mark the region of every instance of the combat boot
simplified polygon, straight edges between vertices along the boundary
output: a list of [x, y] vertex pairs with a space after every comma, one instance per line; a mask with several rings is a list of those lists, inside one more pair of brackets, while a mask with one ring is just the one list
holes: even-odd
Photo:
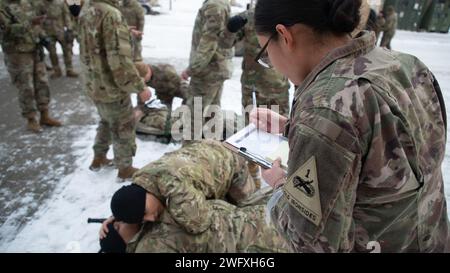
[[122, 168], [120, 168], [118, 174], [118, 178], [119, 182], [124, 182], [131, 179], [133, 176], [138, 170], [138, 169], [131, 166], [130, 167]]
[[254, 163], [250, 162], [248, 162], [248, 166], [249, 172], [254, 181], [256, 189], [260, 189], [261, 187], [261, 183], [260, 170], [258, 165]]
[[52, 75], [51, 76], [52, 79], [59, 78], [62, 76], [62, 72], [60, 67], [58, 66], [59, 67], [54, 67], [54, 71]]
[[67, 69], [66, 74], [67, 78], [68, 77], [76, 78], [80, 75], [77, 73], [72, 69]]
[[107, 158], [106, 155], [96, 155], [93, 160], [89, 168], [90, 170], [95, 172], [100, 170], [101, 168], [108, 167], [112, 167], [113, 165], [113, 161]]
[[61, 122], [50, 117], [49, 114], [48, 110], [44, 110], [42, 111], [41, 112], [40, 125], [45, 125], [53, 127], [58, 127], [62, 126]]
[[28, 120], [27, 125], [27, 129], [35, 133], [39, 133], [43, 131], [43, 130], [38, 121], [35, 114], [31, 115], [26, 119]]

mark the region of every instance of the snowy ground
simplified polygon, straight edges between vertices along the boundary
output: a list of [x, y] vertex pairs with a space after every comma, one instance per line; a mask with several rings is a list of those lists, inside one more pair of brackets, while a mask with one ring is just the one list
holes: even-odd
[[[72, 149], [76, 158], [76, 170], [71, 174], [61, 178], [51, 197], [41, 205], [39, 210], [28, 224], [21, 230], [17, 231], [10, 227], [0, 226], [0, 252], [96, 252], [98, 248], [97, 233], [99, 225], [86, 225], [86, 219], [90, 217], [105, 217], [110, 215], [109, 206], [110, 198], [114, 191], [123, 185], [115, 183], [116, 171], [106, 170], [99, 173], [92, 173], [88, 169], [92, 154], [91, 147], [95, 134], [95, 126], [90, 125], [80, 131], [78, 140], [73, 143]], [[144, 58], [174, 64], [180, 72], [187, 64], [190, 48], [191, 34], [196, 12], [203, 0], [191, 0], [173, 1], [173, 11], [168, 10], [168, 0], [160, 0], [162, 6], [161, 11], [165, 14], [158, 16], [147, 16], [143, 46]], [[445, 91], [450, 89], [450, 68], [448, 64], [450, 57], [450, 35], [405, 32], [399, 31], [393, 43], [395, 49], [415, 55], [424, 61], [433, 71], [440, 82], [447, 104], [450, 105], [450, 93]], [[137, 139], [138, 149], [134, 165], [141, 167], [150, 162], [157, 159], [165, 153], [178, 148], [175, 144], [165, 145], [154, 142], [144, 141]], [[223, 108], [240, 112], [240, 104], [235, 103], [240, 100], [240, 58], [236, 58], [234, 62], [235, 69], [233, 78], [226, 82], [222, 104]], [[447, 198], [450, 198], [450, 149], [446, 156], [444, 168]]]

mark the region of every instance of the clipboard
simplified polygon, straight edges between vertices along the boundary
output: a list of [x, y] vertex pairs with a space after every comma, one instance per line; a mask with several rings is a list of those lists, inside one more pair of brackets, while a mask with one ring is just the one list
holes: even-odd
[[287, 164], [289, 152], [288, 140], [284, 136], [268, 133], [259, 129], [255, 125], [251, 124], [240, 131], [223, 142], [224, 146], [249, 161], [257, 164], [265, 169], [270, 169], [274, 161], [279, 157], [282, 159], [282, 168], [287, 169]]

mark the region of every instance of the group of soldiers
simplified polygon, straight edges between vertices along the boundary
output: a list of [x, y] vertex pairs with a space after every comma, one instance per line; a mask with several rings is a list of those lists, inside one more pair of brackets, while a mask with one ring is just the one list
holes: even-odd
[[[35, 132], [42, 131], [41, 125], [61, 126], [60, 122], [50, 117], [48, 111], [50, 97], [43, 48], [49, 49], [54, 78], [62, 75], [58, 62], [55, 45], [58, 41], [62, 45], [67, 77], [77, 77], [72, 65], [72, 44], [76, 37], [80, 45], [80, 58], [85, 90], [96, 106], [100, 119], [94, 146], [94, 158], [89, 168], [95, 171], [115, 165], [121, 180], [133, 179], [133, 184], [117, 191], [112, 200], [113, 217], [104, 223], [101, 245], [104, 252], [288, 252], [289, 248], [272, 225], [265, 220], [265, 205], [272, 192], [261, 188], [259, 167], [245, 161], [224, 148], [218, 141], [206, 140], [195, 142], [203, 137], [204, 114], [215, 107], [220, 109], [224, 83], [232, 74], [233, 47], [240, 40], [244, 45], [241, 82], [242, 86], [242, 118], [245, 119], [254, 94], [259, 105], [274, 106], [281, 115], [289, 115], [289, 82], [286, 77], [273, 70], [262, 67], [254, 61], [261, 49], [254, 28], [254, 6], [249, 5], [246, 11], [232, 17], [230, 0], [205, 0], [198, 12], [192, 36], [192, 46], [188, 66], [180, 75], [171, 64], [146, 64], [142, 57], [142, 40], [145, 22], [144, 11], [137, 0], [88, 0], [84, 1], [42, 0], [0, 0], [0, 23], [4, 56], [12, 81], [19, 91], [19, 99], [23, 115], [28, 121], [28, 128]], [[190, 136], [179, 151], [169, 154], [139, 170], [133, 167], [133, 158], [136, 152], [135, 133], [139, 132], [154, 135], [166, 135], [171, 133], [172, 104], [174, 97], [180, 97], [190, 112]], [[396, 18], [388, 11], [384, 24], [386, 38], [382, 44], [389, 46]], [[133, 92], [138, 95], [138, 106], [133, 108], [130, 96]], [[106, 155], [112, 143], [115, 160], [108, 159]], [[200, 111], [201, 122], [195, 122], [195, 111]], [[197, 99], [201, 99], [201, 107], [195, 108]], [[146, 215], [148, 206], [153, 213]], [[160, 104], [151, 98], [158, 97]], [[148, 87], [156, 90], [153, 95]]]
[[[251, 22], [253, 16], [251, 8], [239, 16], [245, 18], [245, 22], [235, 33], [228, 29], [230, 17], [230, 0], [206, 0], [198, 13], [193, 31], [192, 46], [188, 68], [179, 75], [171, 64], [145, 64], [140, 53], [140, 41], [143, 29], [142, 10], [133, 7], [132, 1], [124, 1], [119, 15], [108, 26], [101, 29], [96, 28], [99, 14], [108, 8], [115, 8], [115, 1], [92, 1], [90, 8], [83, 11], [79, 18], [81, 26], [80, 34], [80, 53], [87, 84], [87, 91], [96, 104], [100, 114], [104, 120], [100, 124], [94, 148], [95, 156], [91, 168], [95, 170], [112, 164], [110, 159], [106, 158], [107, 148], [112, 141], [115, 153], [115, 164], [120, 166], [118, 176], [123, 179], [130, 178], [137, 169], [132, 166], [132, 158], [136, 151], [134, 127], [140, 133], [156, 135], [171, 135], [173, 97], [180, 97], [191, 114], [191, 128], [182, 128], [192, 133], [184, 142], [203, 138], [203, 124], [206, 118], [196, 123], [194, 119], [196, 111], [201, 111], [200, 118], [213, 107], [220, 109], [223, 86], [224, 82], [231, 77], [232, 69], [233, 47], [238, 40], [244, 40], [245, 48], [242, 81], [243, 106], [250, 105], [251, 97], [254, 91], [260, 105], [278, 105], [282, 114], [289, 113], [289, 83], [286, 77], [272, 70], [265, 70], [256, 65], [254, 59], [259, 49], [255, 31]], [[99, 62], [112, 66], [111, 60], [105, 59], [93, 61], [98, 55], [92, 50], [105, 46], [106, 56], [118, 54], [118, 66], [111, 70], [113, 81], [105, 77], [98, 77], [105, 72], [100, 70]], [[155, 105], [140, 95], [147, 93], [147, 87], [154, 87], [156, 96], [162, 102]], [[90, 43], [99, 37], [90, 37], [90, 33], [101, 34], [105, 37], [115, 37], [116, 41], [111, 41], [106, 47], [100, 38], [95, 45]], [[128, 96], [132, 92], [138, 92], [138, 106], [133, 110]], [[98, 88], [96, 84], [106, 86], [113, 85], [106, 89], [111, 90], [118, 85], [122, 91], [111, 92], [111, 96]], [[259, 169], [251, 165], [256, 181], [259, 176]], [[117, 103], [109, 112], [99, 108]], [[201, 106], [195, 109], [195, 99], [201, 99]], [[95, 2], [110, 3], [109, 7]], [[114, 138], [115, 131], [120, 133]], [[112, 139], [107, 138], [112, 135]]]
[[43, 131], [41, 126], [61, 126], [61, 122], [49, 116], [50, 91], [46, 69], [44, 48], [48, 49], [56, 77], [62, 75], [58, 62], [55, 45], [57, 41], [61, 43], [64, 50], [64, 58], [66, 66], [67, 76], [77, 76], [72, 67], [72, 60], [71, 45], [73, 41], [69, 34], [73, 32], [72, 23], [69, 17], [67, 8], [62, 0], [43, 0], [33, 1], [11, 0], [1, 0], [0, 5], [0, 38], [6, 66], [13, 83], [19, 91], [19, 101], [23, 117], [27, 119], [27, 128], [35, 133]]

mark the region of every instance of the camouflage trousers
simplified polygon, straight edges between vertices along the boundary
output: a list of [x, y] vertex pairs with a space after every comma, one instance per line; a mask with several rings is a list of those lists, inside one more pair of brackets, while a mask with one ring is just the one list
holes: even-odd
[[73, 42], [68, 42], [65, 38], [63, 33], [61, 34], [56, 35], [52, 36], [49, 36], [50, 40], [50, 43], [47, 49], [49, 51], [49, 55], [53, 69], [59, 67], [58, 54], [57, 56], [56, 43], [58, 42], [61, 46], [63, 50], [63, 53], [64, 63], [67, 71], [73, 69], [72, 60], [73, 53], [72, 50], [73, 46]]
[[[240, 231], [235, 238], [236, 246], [236, 251], [242, 253], [286, 253], [291, 251], [284, 238], [282, 238], [272, 224], [268, 224], [265, 217], [266, 205], [252, 205], [240, 209], [239, 213], [234, 212], [240, 216], [235, 216], [234, 221], [234, 229]], [[232, 209], [232, 207], [228, 206], [227, 210]], [[219, 204], [215, 204], [216, 207]]]
[[135, 121], [130, 96], [120, 101], [111, 103], [100, 103], [96, 102], [96, 106], [101, 119], [97, 129], [97, 133], [93, 149], [96, 156], [105, 155], [108, 151], [111, 144], [113, 145], [114, 159], [115, 164], [119, 169], [128, 167], [132, 165], [132, 159], [134, 156], [136, 151], [135, 136]]
[[[285, 116], [289, 116], [289, 88], [281, 89], [270, 89], [266, 92], [260, 92], [256, 91], [256, 98], [258, 106], [267, 106], [270, 110], [271, 106], [279, 106], [279, 114]], [[244, 108], [248, 106], [253, 104], [253, 88], [249, 86], [243, 85], [242, 88], [242, 104]]]
[[381, 40], [380, 47], [386, 47], [387, 49], [391, 49], [391, 42], [395, 34], [396, 33], [388, 32], [384, 32]]
[[5, 64], [11, 77], [12, 84], [19, 90], [19, 102], [23, 117], [29, 117], [35, 115], [38, 110], [41, 111], [48, 109], [48, 105], [50, 100], [50, 94], [45, 63], [41, 59], [37, 51], [33, 53], [14, 53], [12, 54], [4, 53]]
[[[203, 117], [203, 113], [211, 106], [216, 106], [221, 107], [221, 99], [223, 90], [224, 80], [208, 81], [200, 79], [193, 77], [190, 82], [189, 91], [188, 97], [186, 101], [186, 104], [189, 108], [191, 116], [191, 136], [193, 139], [197, 139], [201, 138], [202, 134], [202, 128], [204, 124], [208, 119], [203, 118], [194, 122], [196, 116]], [[202, 102], [201, 107], [194, 109], [194, 102], [195, 98], [201, 98]], [[196, 109], [197, 113], [193, 113]], [[202, 113], [198, 113], [200, 110]]]
[[142, 39], [140, 38], [133, 38], [132, 40], [132, 44], [133, 60], [134, 62], [138, 62], [143, 60], [142, 55]]
[[155, 135], [170, 135], [171, 113], [171, 107], [164, 109], [149, 109], [144, 106], [143, 109], [144, 115], [136, 125], [136, 131], [139, 133]]

